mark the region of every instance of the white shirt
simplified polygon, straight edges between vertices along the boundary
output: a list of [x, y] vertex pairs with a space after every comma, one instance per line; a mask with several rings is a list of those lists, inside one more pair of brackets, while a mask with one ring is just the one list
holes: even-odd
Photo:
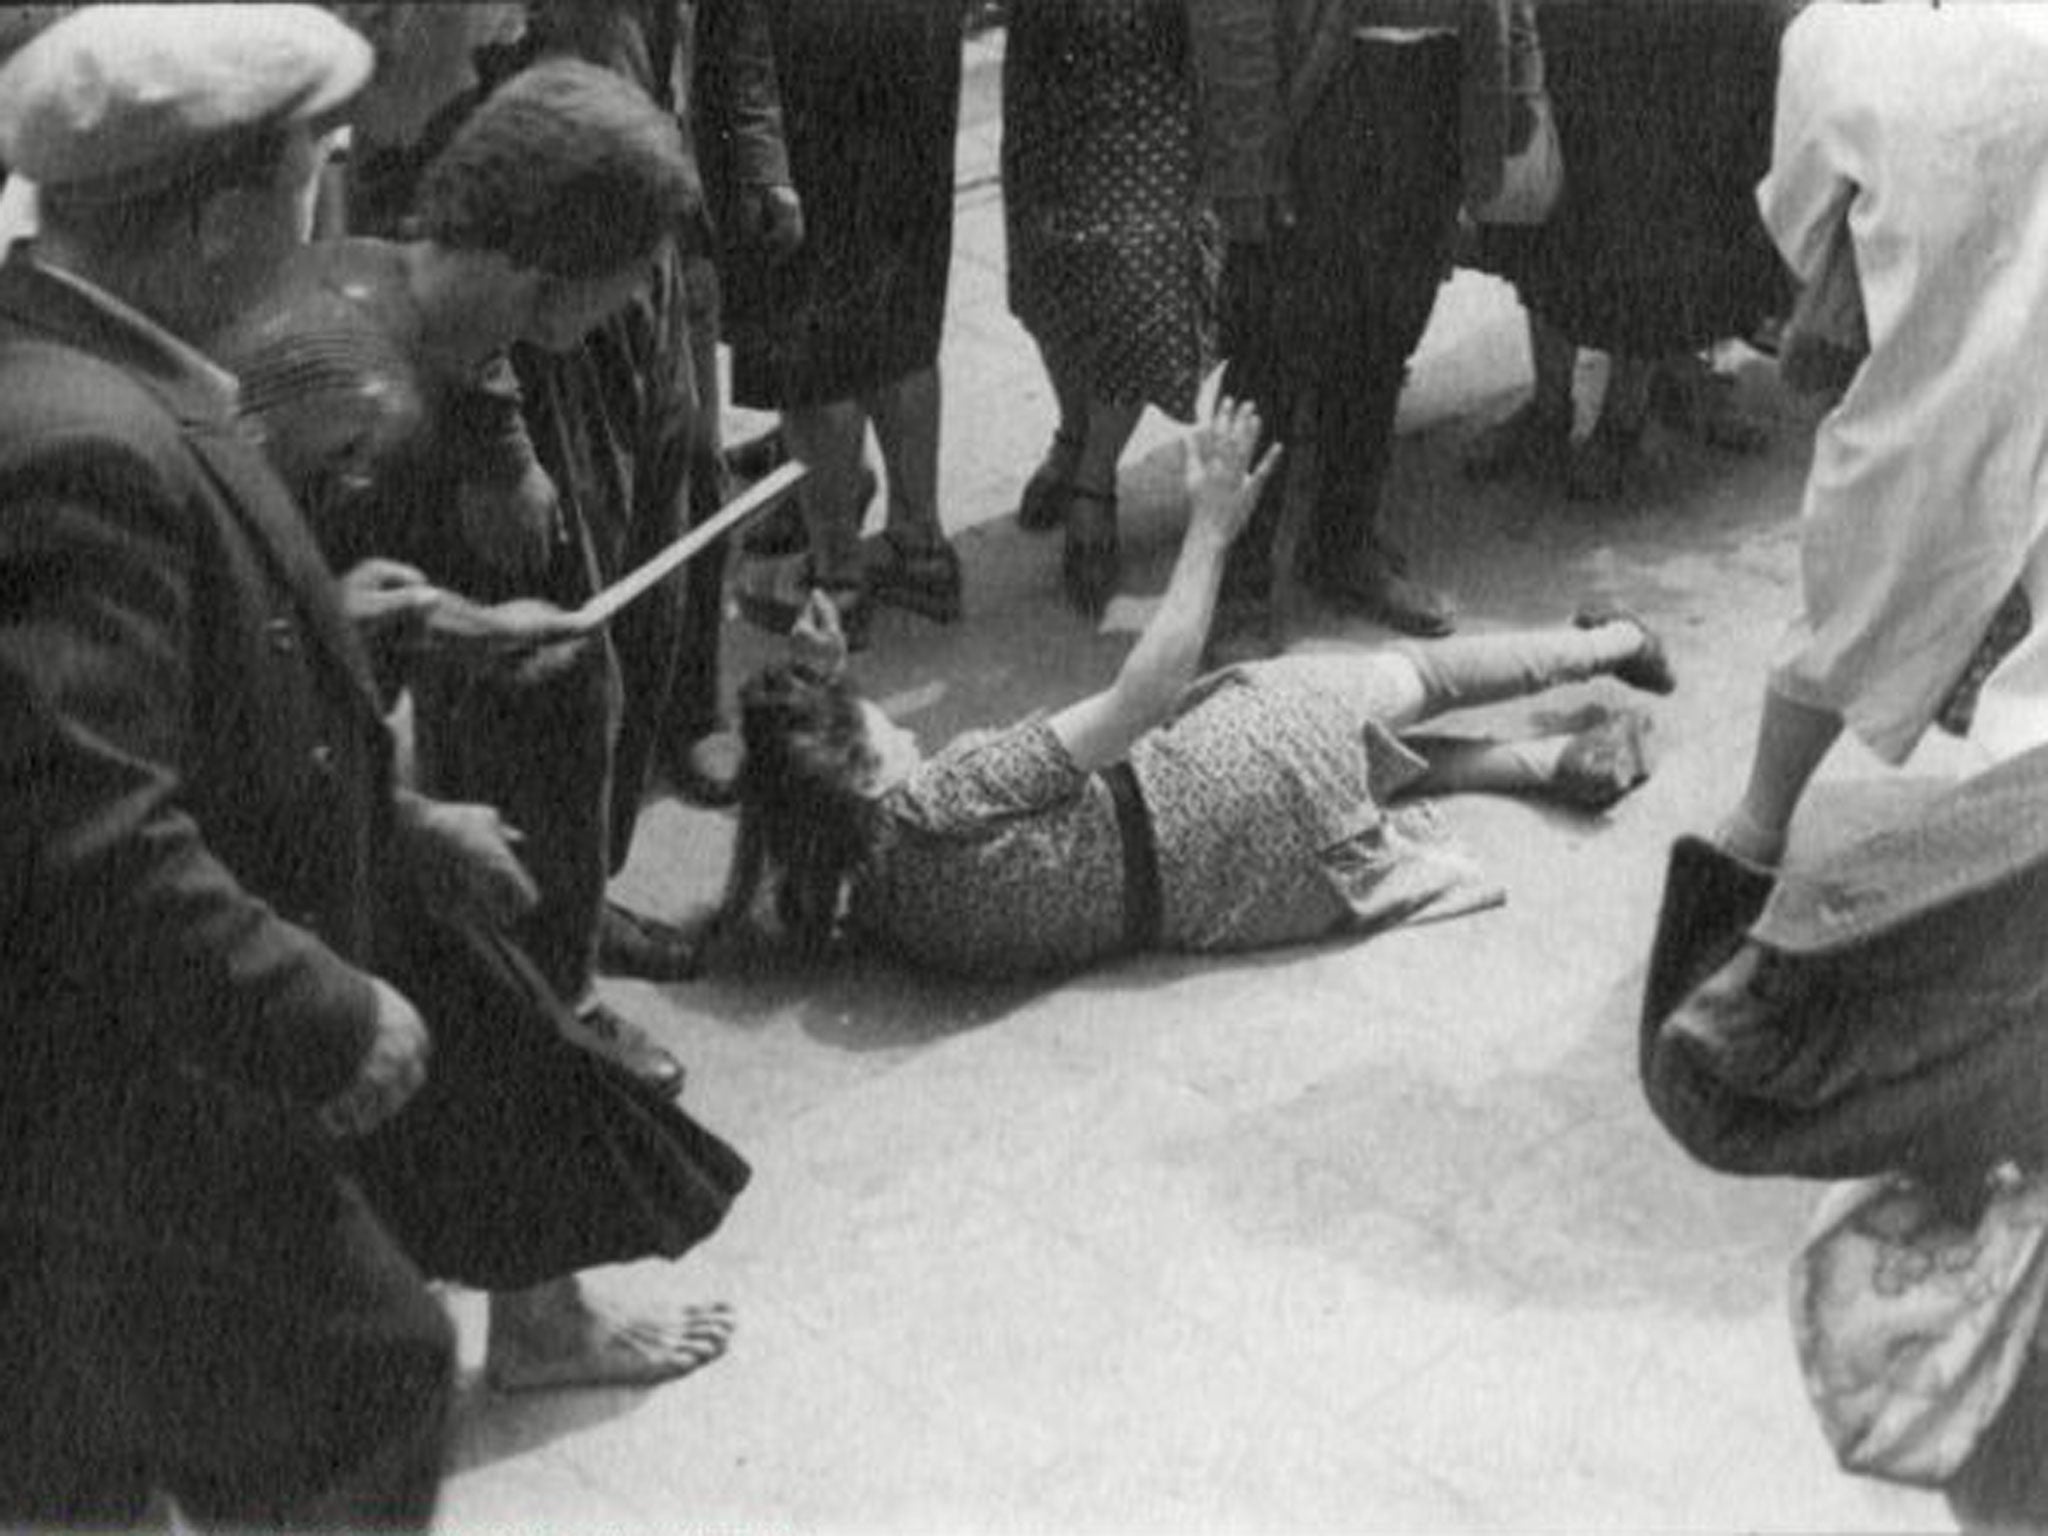
[[1826, 260], [1831, 237], [1846, 217], [1862, 286], [1872, 350], [1843, 398], [1820, 426], [1802, 510], [1802, 612], [1781, 649], [1772, 684], [1788, 697], [1836, 711], [1885, 760], [1902, 761], [1922, 735], [2048, 526], [2048, 5], [1883, 6], [1815, 4], [1784, 35], [1772, 166], [1758, 193], [1764, 221], [1797, 277], [1811, 281]]

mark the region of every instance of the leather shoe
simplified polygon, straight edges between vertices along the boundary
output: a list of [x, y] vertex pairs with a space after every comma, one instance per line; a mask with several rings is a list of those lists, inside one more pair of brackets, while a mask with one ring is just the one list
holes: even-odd
[[600, 1002], [573, 1014], [572, 1037], [575, 1042], [665, 1097], [678, 1098], [684, 1089], [686, 1071], [677, 1058], [653, 1040], [644, 1030]]
[[1667, 695], [1675, 691], [1677, 680], [1661, 638], [1640, 616], [1621, 606], [1604, 600], [1593, 600], [1582, 606], [1573, 617], [1574, 626], [1585, 631], [1613, 623], [1622, 623], [1634, 626], [1644, 638], [1639, 654], [1613, 668], [1613, 676], [1627, 686], [1649, 693]]
[[1651, 773], [1647, 741], [1651, 722], [1638, 711], [1620, 711], [1574, 735], [1559, 757], [1549, 788], [1554, 799], [1593, 813], [1607, 809], [1645, 781]]
[[683, 930], [607, 901], [600, 918], [597, 951], [597, 968], [602, 972], [658, 982], [690, 980], [699, 973], [699, 953], [694, 939]]
[[1447, 598], [1406, 574], [1397, 559], [1376, 550], [1330, 570], [1309, 572], [1308, 581], [1316, 595], [1335, 609], [1386, 624], [1399, 632], [1420, 637], [1442, 637], [1455, 629], [1455, 613]]

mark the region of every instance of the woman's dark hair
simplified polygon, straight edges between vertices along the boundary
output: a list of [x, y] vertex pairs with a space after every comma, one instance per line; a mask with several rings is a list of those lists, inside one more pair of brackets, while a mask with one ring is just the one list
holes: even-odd
[[570, 281], [608, 277], [650, 259], [680, 222], [697, 193], [675, 121], [626, 78], [576, 59], [550, 59], [527, 68], [498, 87], [467, 119], [423, 175], [416, 206], [419, 234], [448, 248], [501, 253], [518, 266]]
[[734, 860], [719, 918], [721, 925], [746, 917], [764, 875], [778, 876], [777, 913], [797, 943], [808, 950], [822, 949], [832, 936], [845, 883], [871, 846], [879, 817], [865, 785], [876, 764], [855, 691], [842, 679], [826, 679], [794, 665], [765, 668], [740, 690], [744, 759], [738, 782], [740, 822]]

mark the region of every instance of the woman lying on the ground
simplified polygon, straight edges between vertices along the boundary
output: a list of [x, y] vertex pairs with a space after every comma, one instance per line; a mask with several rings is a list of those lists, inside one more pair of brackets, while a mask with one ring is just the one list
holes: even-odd
[[1111, 688], [1058, 712], [964, 738], [922, 761], [911, 737], [842, 680], [844, 652], [829, 601], [814, 602], [792, 636], [797, 659], [762, 672], [744, 688], [740, 831], [730, 883], [715, 925], [725, 931], [748, 915], [765, 874], [778, 877], [778, 912], [795, 939], [815, 949], [832, 937], [845, 899], [850, 932], [921, 965], [980, 976], [1071, 970], [1120, 951], [1233, 951], [1454, 914], [1499, 899], [1467, 861], [1431, 844], [1414, 810], [1387, 810], [1397, 796], [1483, 790], [1546, 796], [1590, 810], [1610, 805], [1647, 776], [1643, 715], [1620, 711], [1591, 729], [1522, 741], [1402, 740], [1396, 733], [1439, 713], [1606, 674], [1648, 692], [1669, 692], [1674, 680], [1657, 637], [1619, 611], [1583, 612], [1574, 627], [1393, 645], [1362, 653], [1295, 655], [1217, 672], [1190, 689], [1225, 558], [1274, 462], [1248, 465], [1260, 425], [1254, 409], [1225, 402], [1193, 437], [1189, 457], [1190, 524], [1166, 594]]

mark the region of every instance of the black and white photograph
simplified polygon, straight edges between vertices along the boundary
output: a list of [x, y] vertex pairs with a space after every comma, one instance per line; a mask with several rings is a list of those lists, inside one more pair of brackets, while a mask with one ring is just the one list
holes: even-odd
[[2048, 2], [1955, 0], [338, 0], [328, 3], [0, 4], [0, 1531], [483, 1536], [1273, 1536], [1873, 1532], [2048, 1536], [2048, 616], [2048, 197]]

